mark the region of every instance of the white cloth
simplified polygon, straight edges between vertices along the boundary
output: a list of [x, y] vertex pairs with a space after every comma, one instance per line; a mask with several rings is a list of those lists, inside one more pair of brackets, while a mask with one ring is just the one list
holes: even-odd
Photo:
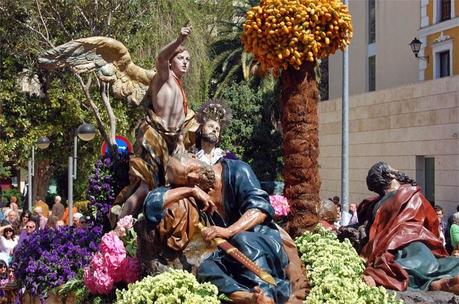
[[226, 155], [226, 152], [223, 150], [217, 147], [212, 150], [210, 154], [211, 155], [211, 159], [208, 158], [205, 153], [203, 149], [202, 149], [196, 153], [196, 155], [198, 158], [200, 160], [204, 162], [209, 165], [213, 165], [217, 163], [220, 159]]
[[18, 239], [19, 238], [15, 237], [12, 239], [7, 239], [3, 236], [0, 236], [0, 252], [5, 253], [12, 256], [13, 250], [18, 243]]

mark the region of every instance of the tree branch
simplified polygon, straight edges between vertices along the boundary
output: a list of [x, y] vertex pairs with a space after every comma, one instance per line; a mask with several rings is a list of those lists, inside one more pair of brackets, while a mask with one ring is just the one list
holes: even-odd
[[107, 83], [101, 82], [100, 90], [100, 94], [105, 107], [109, 116], [110, 132], [110, 144], [115, 146], [116, 142], [115, 138], [116, 136], [116, 117], [110, 103], [109, 98], [109, 84]]
[[27, 28], [33, 32], [37, 34], [42, 37], [44, 42], [45, 42], [50, 46], [53, 48], [55, 47], [53, 43], [42, 33], [31, 26], [14, 18], [15, 21], [21, 25]]
[[92, 75], [90, 75], [87, 83], [85, 84], [81, 76], [75, 72], [74, 71], [74, 75], [77, 77], [84, 92], [86, 99], [95, 115], [98, 128], [101, 135], [107, 143], [110, 143], [109, 138], [107, 135], [99, 110], [97, 106], [94, 102], [91, 96], [89, 91], [92, 79]]
[[66, 27], [63, 22], [62, 19], [62, 18], [58, 10], [57, 11], [53, 4], [50, 0], [48, 0], [49, 6], [54, 13], [57, 17], [57, 20], [56, 18], [52, 18], [57, 21], [57, 22], [61, 27], [64, 32], [65, 32], [69, 39], [73, 39], [73, 35], [72, 35], [67, 31]]
[[46, 32], [46, 35], [47, 39], [45, 40], [49, 41], [50, 40], [48, 28], [43, 18], [40, 7], [38, 0], [35, 0], [36, 4], [39, 16], [40, 16], [40, 19], [44, 27]]

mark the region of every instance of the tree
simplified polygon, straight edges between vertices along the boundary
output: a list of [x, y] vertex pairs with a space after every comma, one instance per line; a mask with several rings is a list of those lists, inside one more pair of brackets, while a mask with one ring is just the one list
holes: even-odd
[[224, 88], [230, 86], [232, 82], [239, 82], [243, 80], [247, 81], [250, 77], [252, 68], [255, 63], [251, 54], [245, 52], [242, 44], [240, 38], [243, 30], [242, 26], [245, 21], [245, 12], [251, 7], [259, 3], [259, 0], [246, 0], [236, 2], [233, 6], [233, 12], [230, 20], [221, 20], [218, 24], [218, 33], [219, 39], [212, 44], [210, 48], [210, 57], [212, 61], [212, 67], [211, 94], [219, 96], [223, 93]]
[[315, 75], [316, 61], [333, 53], [339, 48], [344, 49], [350, 42], [352, 35], [351, 17], [346, 6], [339, 0], [261, 0], [260, 6], [256, 6], [247, 12], [247, 19], [244, 25], [244, 32], [242, 39], [245, 49], [253, 54], [256, 60], [261, 63], [261, 68], [266, 71], [270, 70], [276, 75], [281, 74], [281, 103], [283, 138], [284, 168], [283, 172], [285, 184], [284, 192], [288, 199], [292, 210], [286, 227], [291, 236], [297, 236], [307, 229], [312, 229], [318, 222], [320, 181], [318, 166], [318, 120], [317, 105], [319, 97]]
[[[39, 136], [45, 135], [50, 137], [52, 143], [46, 154], [37, 153], [38, 168], [43, 158], [53, 159], [51, 164], [42, 166], [52, 170], [40, 171], [49, 176], [56, 170], [59, 176], [66, 176], [67, 158], [71, 151], [73, 134], [69, 134], [69, 130], [75, 130], [82, 121], [94, 122], [95, 118], [90, 112], [90, 98], [99, 109], [103, 103], [99, 85], [87, 75], [82, 77], [83, 83], [90, 89], [82, 90], [81, 81], [69, 71], [60, 71], [56, 73], [47, 73], [37, 69], [37, 58], [47, 49], [74, 39], [96, 35], [105, 35], [121, 41], [130, 51], [137, 64], [148, 68], [153, 66], [153, 61], [160, 47], [177, 35], [177, 30], [189, 19], [193, 26], [193, 37], [188, 42], [188, 47], [193, 57], [193, 64], [186, 81], [187, 93], [191, 102], [198, 104], [207, 98], [210, 68], [207, 56], [201, 56], [208, 53], [208, 44], [215, 39], [215, 20], [227, 19], [230, 13], [231, 3], [220, 3], [210, 0], [196, 1], [190, 0], [170, 1], [166, 0], [102, 1], [27, 0], [23, 1], [5, 0], [0, 3], [0, 39], [2, 47], [0, 57], [0, 135], [2, 142], [0, 160], [16, 166], [24, 166], [30, 152], [30, 147]], [[143, 112], [121, 101], [111, 98], [110, 103], [116, 119], [116, 133], [126, 134], [133, 129]], [[86, 183], [84, 177], [90, 168], [101, 142], [96, 140], [86, 144], [79, 149], [79, 183]], [[45, 97], [29, 96], [20, 91], [17, 85], [18, 76], [24, 69], [27, 71], [24, 77], [29, 83], [33, 79], [39, 79], [38, 91], [44, 93]], [[110, 125], [110, 120], [107, 112], [100, 111], [100, 124]], [[46, 191], [48, 185], [43, 185], [41, 191]], [[46, 180], [45, 176], [37, 176], [37, 179]], [[77, 185], [76, 189], [85, 189]]]

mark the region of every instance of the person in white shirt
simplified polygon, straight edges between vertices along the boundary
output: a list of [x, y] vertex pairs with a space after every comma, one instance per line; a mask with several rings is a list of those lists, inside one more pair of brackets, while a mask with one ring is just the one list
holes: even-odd
[[15, 248], [18, 243], [18, 238], [14, 233], [14, 231], [11, 225], [7, 225], [7, 226], [0, 227], [0, 252], [8, 254], [10, 256], [12, 256], [14, 248]]

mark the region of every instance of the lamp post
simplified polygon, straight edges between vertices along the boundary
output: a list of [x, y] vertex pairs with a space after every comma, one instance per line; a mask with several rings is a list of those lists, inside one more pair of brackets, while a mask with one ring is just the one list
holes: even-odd
[[84, 141], [89, 141], [93, 139], [95, 135], [95, 129], [92, 125], [87, 123], [82, 123], [84, 124], [80, 125], [76, 131], [76, 135], [74, 136], [73, 155], [69, 157], [68, 164], [69, 168], [68, 169], [68, 191], [69, 225], [72, 226], [73, 224], [73, 180], [77, 178], [77, 152], [78, 138]]
[[32, 144], [31, 156], [31, 160], [28, 161], [28, 191], [27, 189], [28, 197], [28, 207], [29, 211], [32, 211], [33, 196], [32, 191], [33, 193], [32, 180], [34, 175], [35, 157], [35, 145], [37, 145], [40, 150], [43, 150], [49, 147], [50, 141], [47, 137], [42, 136], [38, 138], [37, 142], [33, 145]]

